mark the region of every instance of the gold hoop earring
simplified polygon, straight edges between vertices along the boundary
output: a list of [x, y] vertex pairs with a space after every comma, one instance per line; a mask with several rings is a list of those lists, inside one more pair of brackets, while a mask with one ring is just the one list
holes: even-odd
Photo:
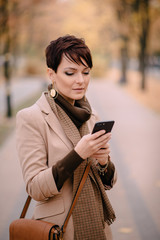
[[50, 94], [52, 98], [56, 99], [58, 97], [58, 93], [55, 89], [54, 87], [54, 83], [53, 82], [52, 87], [50, 91]]

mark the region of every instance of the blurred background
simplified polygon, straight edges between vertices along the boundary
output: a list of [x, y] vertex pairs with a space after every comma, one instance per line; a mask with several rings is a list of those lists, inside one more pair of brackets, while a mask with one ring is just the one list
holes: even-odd
[[[88, 98], [103, 120], [112, 119], [116, 121], [111, 142], [111, 156], [117, 168], [118, 174], [118, 181], [115, 187], [108, 194], [118, 217], [112, 228], [114, 240], [160, 240], [160, 176], [159, 172], [160, 166], [160, 35], [160, 0], [51, 0], [30, 0], [26, 1], [14, 0], [0, 0], [0, 162], [0, 185], [1, 189], [0, 208], [0, 240], [7, 240], [9, 235], [9, 225], [12, 220], [19, 217], [26, 195], [25, 189], [16, 151], [15, 128], [15, 118], [17, 111], [34, 103], [39, 97], [42, 91], [47, 89], [48, 81], [46, 73], [45, 50], [50, 41], [62, 35], [69, 34], [84, 38], [92, 53], [94, 67], [92, 71], [92, 79], [87, 93]], [[29, 213], [32, 214], [32, 206]]]

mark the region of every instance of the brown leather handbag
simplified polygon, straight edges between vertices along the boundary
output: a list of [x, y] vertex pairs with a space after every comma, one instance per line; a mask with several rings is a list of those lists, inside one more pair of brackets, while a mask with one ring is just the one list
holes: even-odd
[[10, 240], [63, 240], [63, 235], [65, 232], [68, 222], [73, 210], [79, 195], [86, 180], [90, 169], [90, 164], [92, 163], [87, 163], [86, 167], [79, 185], [75, 195], [72, 201], [72, 203], [64, 223], [61, 228], [56, 224], [43, 221], [39, 220], [27, 219], [24, 218], [25, 216], [31, 200], [31, 198], [29, 195], [28, 197], [25, 204], [21, 214], [20, 219], [14, 220], [10, 225], [9, 230], [10, 236]]

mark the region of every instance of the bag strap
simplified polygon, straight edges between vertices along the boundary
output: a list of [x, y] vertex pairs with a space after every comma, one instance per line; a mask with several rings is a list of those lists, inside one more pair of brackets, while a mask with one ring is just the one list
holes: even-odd
[[[91, 161], [86, 165], [86, 167], [84, 171], [83, 175], [76, 192], [74, 197], [72, 201], [72, 203], [66, 218], [63, 225], [61, 229], [64, 233], [66, 229], [66, 227], [67, 225], [70, 217], [72, 213], [77, 200], [79, 195], [80, 195], [80, 193], [86, 180], [90, 169]], [[21, 213], [20, 218], [25, 218], [25, 216], [31, 201], [31, 196], [30, 198], [29, 194], [24, 205], [23, 209]]]
[[90, 169], [91, 161], [86, 165], [86, 167], [81, 180], [74, 196], [72, 202], [71, 206], [64, 222], [63, 226], [61, 228], [62, 232], [64, 233], [66, 229], [69, 219], [72, 213], [76, 203], [81, 191], [86, 180]]
[[25, 218], [25, 216], [31, 201], [31, 196], [30, 198], [29, 194], [24, 205], [23, 209], [21, 213], [20, 218]]

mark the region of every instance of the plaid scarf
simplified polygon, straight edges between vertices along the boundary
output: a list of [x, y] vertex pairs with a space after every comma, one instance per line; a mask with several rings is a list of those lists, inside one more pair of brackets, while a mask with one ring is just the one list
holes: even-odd
[[[89, 174], [78, 199], [72, 215], [73, 216], [74, 230], [74, 240], [79, 240], [83, 239], [88, 240], [106, 240], [107, 238], [104, 231], [106, 221], [109, 225], [115, 220], [115, 214], [113, 209], [107, 196], [103, 185], [97, 170], [95, 160], [90, 158], [83, 161], [78, 168], [74, 171], [73, 180], [73, 197], [83, 174], [87, 161], [92, 161], [91, 168]], [[87, 122], [82, 125], [79, 130], [77, 128], [73, 122], [63, 109], [58, 105], [56, 105], [53, 99], [48, 95], [46, 95], [48, 101], [52, 109], [59, 119], [65, 133], [72, 143], [74, 148], [81, 138], [83, 136], [89, 133]]]

